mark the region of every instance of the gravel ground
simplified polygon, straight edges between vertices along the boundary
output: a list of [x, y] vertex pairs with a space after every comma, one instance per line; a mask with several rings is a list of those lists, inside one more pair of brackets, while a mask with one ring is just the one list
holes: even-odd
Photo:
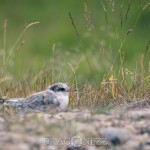
[[23, 150], [101, 150], [105, 149], [120, 150], [150, 150], [150, 106], [148, 102], [147, 105], [132, 103], [126, 106], [120, 107], [122, 106], [115, 107], [106, 114], [99, 114], [89, 110], [83, 109], [79, 109], [56, 113], [54, 112], [48, 113], [50, 112], [42, 113], [44, 112], [25, 114], [19, 113], [9, 113], [7, 112], [1, 113], [0, 122], [0, 149], [5, 150], [14, 150], [18, 149]]

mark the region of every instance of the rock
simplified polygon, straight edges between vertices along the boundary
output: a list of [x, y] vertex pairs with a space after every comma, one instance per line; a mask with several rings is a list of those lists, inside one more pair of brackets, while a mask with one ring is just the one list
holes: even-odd
[[129, 111], [127, 115], [129, 115], [126, 117], [130, 117], [129, 118], [134, 120], [145, 119], [150, 119], [150, 113], [149, 109], [145, 109], [143, 110], [139, 110]]
[[133, 138], [134, 135], [130, 132], [128, 130], [121, 128], [113, 127], [109, 127], [107, 128], [103, 128], [99, 129], [99, 133], [101, 137], [106, 138], [107, 138], [109, 142], [110, 142], [114, 145], [123, 144], [127, 142], [128, 141]]
[[3, 122], [4, 124], [4, 119], [0, 117], [0, 132], [4, 130], [4, 127]]
[[142, 135], [138, 135], [134, 136], [135, 137], [131, 140], [134, 141], [138, 141], [138, 143], [142, 143], [143, 144], [149, 141], [150, 140], [150, 136], [146, 133]]
[[89, 146], [88, 145], [87, 150], [96, 150], [98, 149], [94, 146]]
[[126, 130], [131, 132], [135, 134], [137, 133], [137, 130], [135, 129], [135, 125], [134, 127], [132, 123], [128, 123], [128, 125], [125, 121], [124, 123], [125, 127], [124, 127]]
[[17, 143], [19, 144], [9, 145], [5, 145], [3, 148], [3, 150], [17, 150], [15, 149], [20, 150], [30, 150], [30, 146], [29, 148], [28, 144], [22, 143]]
[[0, 124], [0, 132], [4, 131], [4, 127], [3, 124]]
[[125, 145], [121, 146], [121, 149], [125, 149], [124, 150], [128, 149], [131, 150], [129, 149], [136, 150], [142, 150], [140, 149], [145, 150], [145, 145], [147, 146], [149, 145], [146, 145], [146, 142], [150, 141], [149, 140], [149, 139], [148, 135], [144, 134], [146, 135], [142, 135], [138, 136], [140, 135], [134, 136], [134, 138], [133, 139], [128, 141]]
[[70, 112], [60, 112], [62, 113], [58, 113], [58, 116], [63, 119], [68, 120], [72, 120], [76, 118], [76, 113]]
[[92, 116], [92, 120], [94, 121], [98, 121], [102, 122], [103, 121], [107, 121], [111, 119], [112, 119], [112, 115], [108, 115], [100, 114], [96, 114]]
[[63, 119], [62, 116], [63, 115], [60, 115], [59, 113], [55, 115], [52, 117], [58, 120], [62, 120]]
[[141, 109], [146, 108], [150, 106], [150, 99], [142, 99], [144, 100], [139, 100], [132, 102], [128, 104], [127, 103], [126, 109], [130, 110], [128, 109], [130, 109], [134, 110], [132, 109]]
[[69, 146], [65, 149], [68, 150], [88, 150], [84, 147], [79, 147]]
[[121, 146], [116, 149], [118, 150], [143, 150], [143, 144], [142, 144], [137, 141], [132, 141], [132, 140], [126, 143], [127, 144], [121, 145]]
[[77, 121], [78, 120], [87, 120], [91, 118], [91, 113], [87, 112], [80, 112], [76, 114]]
[[98, 133], [96, 132], [95, 127], [89, 124], [81, 123], [75, 123], [76, 133], [83, 133], [81, 134], [85, 136], [83, 137], [98, 137]]
[[1, 116], [0, 119], [0, 123], [3, 123], [5, 121]]
[[140, 120], [140, 121], [132, 123], [132, 125], [136, 130], [136, 134], [142, 134], [146, 133], [150, 134], [150, 128], [149, 124], [150, 126], [150, 121], [142, 120]]

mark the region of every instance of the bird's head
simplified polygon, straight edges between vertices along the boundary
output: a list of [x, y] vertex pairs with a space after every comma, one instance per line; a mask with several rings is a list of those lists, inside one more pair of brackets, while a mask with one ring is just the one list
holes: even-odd
[[55, 84], [54, 84], [48, 87], [48, 89], [54, 91], [52, 92], [57, 92], [67, 94], [70, 92], [72, 92], [76, 90], [71, 90], [66, 83], [57, 83]]

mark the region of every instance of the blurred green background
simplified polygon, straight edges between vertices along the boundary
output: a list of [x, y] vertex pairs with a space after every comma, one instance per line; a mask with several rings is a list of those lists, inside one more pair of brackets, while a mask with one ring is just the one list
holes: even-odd
[[[122, 48], [124, 53], [125, 67], [133, 71], [136, 65], [138, 66], [141, 58], [141, 54], [144, 54], [148, 43], [150, 39], [150, 5], [148, 5], [149, 0], [136, 0], [132, 1], [116, 0], [64, 0], [66, 1], [58, 0], [0, 0], [0, 44], [1, 52], [3, 49], [3, 38], [4, 30], [3, 25], [6, 18], [7, 20], [6, 45], [7, 54], [8, 53], [27, 24], [38, 21], [41, 23], [33, 26], [25, 33], [24, 39], [24, 43], [21, 50], [17, 51], [9, 65], [9, 69], [5, 73], [17, 79], [21, 76], [27, 74], [29, 71], [35, 73], [47, 64], [50, 69], [54, 64], [58, 76], [66, 76], [73, 73], [68, 63], [72, 64], [77, 73], [79, 80], [89, 76], [92, 72], [96, 78], [99, 78], [108, 71], [116, 56], [119, 48], [128, 30], [135, 29], [130, 33], [128, 34]], [[145, 63], [145, 69], [148, 69], [149, 52], [146, 52]], [[80, 37], [78, 37], [72, 24], [69, 11], [71, 15], [75, 26]], [[119, 63], [119, 58], [115, 61]], [[118, 64], [116, 63], [116, 69]], [[92, 70], [91, 72], [90, 66]]]

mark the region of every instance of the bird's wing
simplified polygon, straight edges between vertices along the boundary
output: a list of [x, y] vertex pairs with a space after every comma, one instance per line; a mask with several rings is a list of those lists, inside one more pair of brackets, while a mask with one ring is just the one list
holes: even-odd
[[31, 95], [25, 98], [23, 105], [25, 107], [35, 108], [36, 107], [41, 105], [43, 101], [43, 96], [44, 90], [43, 92], [39, 92]]
[[57, 101], [56, 97], [53, 92], [47, 90], [45, 91], [39, 92], [31, 95], [26, 98], [23, 105], [25, 106], [23, 107], [28, 107], [34, 109], [38, 107], [47, 106], [57, 106]]

